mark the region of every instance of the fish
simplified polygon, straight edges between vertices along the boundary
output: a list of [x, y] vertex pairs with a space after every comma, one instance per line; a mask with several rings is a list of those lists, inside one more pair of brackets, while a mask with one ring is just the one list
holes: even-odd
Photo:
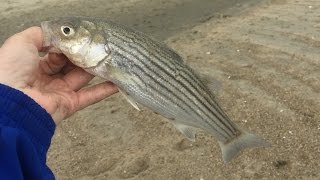
[[244, 149], [258, 147], [269, 147], [271, 144], [262, 138], [239, 127], [231, 120], [218, 103], [216, 95], [203, 81], [200, 77], [183, 59], [179, 54], [162, 42], [156, 40], [150, 36], [136, 30], [114, 22], [100, 18], [88, 17], [58, 17], [41, 23], [41, 27], [44, 35], [43, 42], [43, 46], [48, 47], [48, 52], [62, 53], [75, 65], [94, 75], [114, 83], [127, 100], [135, 109], [140, 110], [141, 105], [168, 119], [188, 140], [195, 141], [197, 129], [201, 129], [216, 138], [220, 146], [224, 162], [227, 163], [236, 156]]

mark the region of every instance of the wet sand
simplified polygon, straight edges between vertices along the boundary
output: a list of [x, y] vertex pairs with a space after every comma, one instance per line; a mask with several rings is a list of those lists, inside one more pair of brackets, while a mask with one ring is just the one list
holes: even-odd
[[[229, 164], [223, 164], [219, 145], [214, 138], [199, 130], [197, 136], [196, 142], [191, 143], [165, 119], [145, 108], [138, 112], [119, 95], [115, 95], [76, 114], [59, 125], [54, 136], [48, 157], [48, 163], [58, 179], [171, 179], [177, 180], [188, 179], [196, 180], [227, 179], [320, 179], [320, 115], [319, 111], [320, 107], [320, 59], [320, 1], [302, 0], [231, 1], [187, 0], [157, 1], [135, 0], [112, 0], [105, 2], [101, 0], [86, 1], [76, 0], [64, 4], [61, 0], [35, 1], [28, 4], [0, 0], [0, 4], [6, 4], [6, 10], [1, 13], [0, 43], [11, 34], [50, 17], [59, 15], [87, 15], [108, 18], [146, 32], [165, 42], [183, 56], [188, 64], [208, 79], [213, 77], [223, 82], [223, 89], [219, 96], [219, 100], [223, 108], [238, 125], [262, 136], [273, 144], [272, 148], [246, 150]], [[94, 80], [92, 84], [100, 80]]]

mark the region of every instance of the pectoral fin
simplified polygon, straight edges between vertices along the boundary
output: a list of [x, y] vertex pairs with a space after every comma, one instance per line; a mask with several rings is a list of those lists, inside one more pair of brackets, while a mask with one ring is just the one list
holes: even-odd
[[119, 91], [125, 98], [133, 107], [139, 111], [140, 111], [140, 109], [137, 102], [136, 102], [126, 93], [120, 89], [119, 90]]
[[176, 128], [183, 134], [187, 137], [186, 138], [193, 142], [195, 141], [195, 129], [192, 127], [182, 124], [178, 123], [174, 123]]

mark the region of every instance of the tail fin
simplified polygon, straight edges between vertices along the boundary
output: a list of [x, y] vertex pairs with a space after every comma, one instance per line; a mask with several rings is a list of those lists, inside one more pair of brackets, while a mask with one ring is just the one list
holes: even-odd
[[271, 145], [270, 143], [259, 137], [253, 134], [248, 133], [244, 131], [242, 131], [242, 132], [239, 136], [224, 144], [220, 142], [219, 141], [222, 152], [223, 159], [225, 163], [229, 162], [232, 159], [241, 151], [244, 149], [248, 148], [263, 147], [270, 147]]

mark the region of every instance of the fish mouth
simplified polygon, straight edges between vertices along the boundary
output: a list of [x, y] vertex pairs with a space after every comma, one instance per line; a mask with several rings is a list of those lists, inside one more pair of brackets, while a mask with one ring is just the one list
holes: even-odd
[[53, 33], [50, 27], [50, 25], [49, 21], [44, 21], [42, 22], [41, 23], [41, 27], [43, 34], [43, 43], [42, 41], [43, 50], [41, 50], [45, 52], [58, 53], [62, 53], [61, 50], [53, 46]]

